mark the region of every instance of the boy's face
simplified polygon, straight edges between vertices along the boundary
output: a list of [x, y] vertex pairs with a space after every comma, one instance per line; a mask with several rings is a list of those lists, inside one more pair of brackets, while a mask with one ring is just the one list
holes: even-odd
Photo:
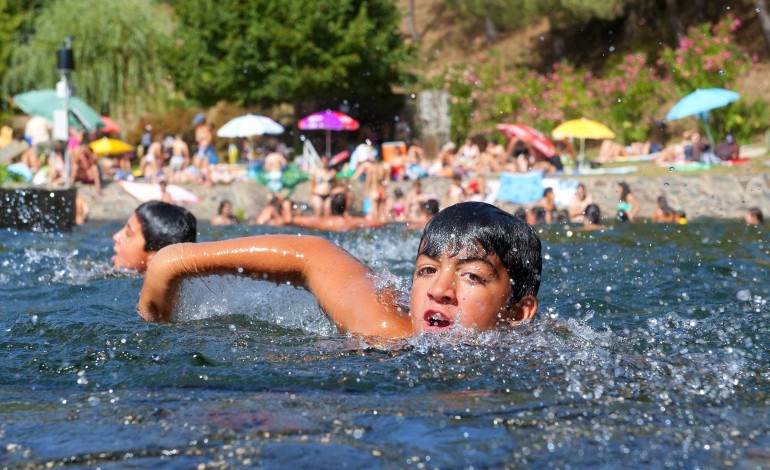
[[485, 255], [479, 250], [465, 250], [453, 257], [443, 255], [437, 260], [423, 254], [419, 256], [416, 261], [411, 298], [411, 320], [415, 334], [440, 331], [458, 326], [483, 330], [495, 327], [501, 319], [510, 318], [511, 314], [507, 302], [511, 289], [510, 278], [499, 257], [493, 254]]
[[140, 271], [145, 271], [152, 253], [145, 251], [145, 238], [142, 231], [142, 227], [141, 223], [134, 213], [132, 214], [124, 227], [113, 235], [115, 255], [112, 258], [113, 267], [133, 269]]

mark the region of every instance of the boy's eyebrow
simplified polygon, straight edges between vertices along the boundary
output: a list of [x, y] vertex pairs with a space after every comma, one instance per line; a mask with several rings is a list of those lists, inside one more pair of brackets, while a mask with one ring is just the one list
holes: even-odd
[[480, 262], [488, 266], [493, 272], [497, 272], [493, 263], [487, 257], [477, 256], [467, 256], [463, 257], [458, 255], [458, 264], [466, 264], [476, 262]]

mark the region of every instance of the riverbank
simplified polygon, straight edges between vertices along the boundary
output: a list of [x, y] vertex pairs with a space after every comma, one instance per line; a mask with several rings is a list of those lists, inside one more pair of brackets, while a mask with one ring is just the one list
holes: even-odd
[[[766, 214], [770, 214], [770, 168], [768, 172], [742, 173], [714, 173], [684, 174], [674, 172], [665, 176], [605, 175], [581, 175], [559, 176], [558, 180], [574, 180], [584, 184], [606, 217], [614, 215], [617, 202], [616, 185], [623, 180], [628, 183], [641, 206], [640, 217], [645, 218], [651, 217], [656, 207], [656, 199], [661, 195], [666, 196], [672, 208], [684, 210], [690, 219], [705, 218], [738, 219], [750, 207], [757, 206]], [[190, 185], [185, 187], [201, 198], [199, 203], [182, 204], [202, 222], [210, 220], [216, 213], [220, 202], [226, 198], [232, 202], [237, 213], [248, 219], [253, 219], [270, 198], [264, 186], [254, 181], [238, 181], [230, 184], [207, 187]], [[139, 203], [113, 182], [105, 184], [101, 195], [97, 195], [92, 186], [78, 186], [78, 193], [90, 203], [90, 220], [125, 220]], [[441, 196], [445, 193], [451, 180], [443, 178], [429, 178], [423, 180], [423, 191]], [[309, 201], [309, 182], [297, 186], [292, 198], [301, 202]], [[409, 182], [393, 182], [388, 189], [392, 192], [397, 186], [407, 192], [410, 186]], [[512, 213], [519, 205], [497, 201], [497, 205]], [[354, 194], [364, 194], [360, 183], [355, 183]], [[358, 197], [354, 203], [354, 211], [361, 211], [361, 201]]]

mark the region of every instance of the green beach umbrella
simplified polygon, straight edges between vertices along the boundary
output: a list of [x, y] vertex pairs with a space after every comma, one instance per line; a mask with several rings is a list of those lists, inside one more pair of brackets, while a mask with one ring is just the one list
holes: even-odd
[[[13, 99], [17, 106], [26, 114], [40, 116], [52, 122], [55, 110], [64, 110], [64, 100], [57, 97], [56, 91], [49, 89], [26, 92], [16, 95]], [[90, 132], [105, 126], [100, 116], [100, 114], [79, 98], [75, 97], [69, 97], [69, 113], [68, 120], [71, 127], [84, 129]]]

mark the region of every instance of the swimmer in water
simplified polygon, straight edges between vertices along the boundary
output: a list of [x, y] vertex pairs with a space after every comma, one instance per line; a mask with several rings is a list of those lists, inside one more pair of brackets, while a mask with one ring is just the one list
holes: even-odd
[[146, 270], [150, 260], [161, 248], [177, 243], [196, 241], [197, 220], [194, 215], [182, 207], [159, 201], [149, 201], [140, 205], [129, 218], [125, 226], [113, 235], [115, 254], [112, 258], [113, 268], [121, 268], [132, 269], [142, 272]]
[[455, 328], [487, 329], [514, 324], [535, 317], [542, 265], [540, 240], [534, 230], [525, 222], [492, 205], [480, 202], [466, 202], [454, 205], [438, 213], [426, 226], [420, 242], [415, 265], [411, 298], [411, 312], [397, 303], [398, 293], [395, 288], [380, 288], [372, 270], [346, 251], [324, 238], [293, 235], [269, 235], [195, 244], [179, 244], [161, 250], [153, 258], [149, 266], [137, 308], [138, 313], [147, 321], [170, 322], [176, 304], [180, 280], [190, 276], [218, 273], [242, 273], [305, 287], [315, 296], [320, 307], [341, 332], [375, 337], [395, 339], [428, 332], [440, 332]]

